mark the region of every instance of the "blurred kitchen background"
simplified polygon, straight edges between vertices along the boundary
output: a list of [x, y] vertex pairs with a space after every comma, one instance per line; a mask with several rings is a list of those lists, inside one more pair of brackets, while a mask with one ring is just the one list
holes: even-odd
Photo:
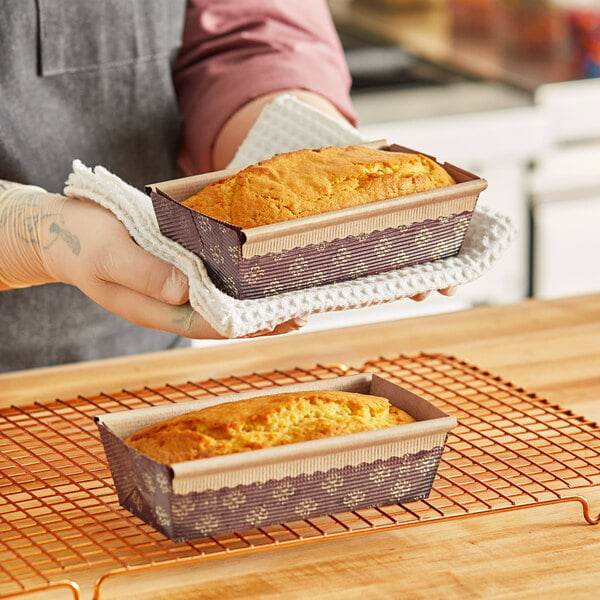
[[383, 138], [430, 154], [474, 172], [488, 180], [489, 184], [480, 201], [511, 217], [520, 232], [509, 251], [491, 271], [476, 282], [463, 286], [451, 300], [434, 294], [423, 303], [405, 302], [337, 315], [313, 317], [309, 328], [339, 322], [344, 324], [454, 310], [476, 305], [509, 303], [531, 296], [546, 298], [600, 291], [600, 0], [328, 0], [353, 76], [353, 99], [360, 121], [360, 129], [373, 140]]
[[403, 301], [373, 308], [313, 316], [304, 331], [457, 310], [479, 305], [512, 303], [528, 297], [551, 298], [600, 291], [600, 0], [329, 0], [331, 12], [345, 49], [353, 80], [352, 94], [362, 130], [371, 140], [385, 139], [432, 155], [442, 162], [451, 162], [486, 178], [490, 184], [479, 201], [511, 217], [519, 232], [517, 240], [490, 272], [478, 280], [461, 287], [451, 299], [434, 293], [424, 302]]

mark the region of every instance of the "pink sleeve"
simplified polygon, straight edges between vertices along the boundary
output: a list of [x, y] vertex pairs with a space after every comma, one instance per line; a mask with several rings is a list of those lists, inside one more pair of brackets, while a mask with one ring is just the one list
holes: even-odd
[[183, 134], [180, 163], [186, 173], [195, 173], [209, 170], [211, 149], [216, 135], [228, 118], [247, 102], [262, 95], [281, 90], [299, 88], [318, 93], [334, 104], [352, 123], [356, 122], [349, 95], [350, 79], [342, 49], [325, 0], [189, 0], [183, 42], [174, 70], [174, 77], [183, 123]]

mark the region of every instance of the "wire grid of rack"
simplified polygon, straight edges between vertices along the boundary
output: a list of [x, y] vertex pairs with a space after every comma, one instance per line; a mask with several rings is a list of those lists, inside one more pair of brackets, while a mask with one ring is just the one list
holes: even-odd
[[[591, 524], [599, 522], [590, 514], [588, 502], [573, 491], [600, 483], [600, 430], [598, 425], [476, 367], [448, 355], [420, 355], [373, 359], [358, 369], [334, 365], [262, 373], [69, 399], [3, 409], [0, 414], [0, 597], [21, 597], [34, 590], [63, 588], [70, 597], [80, 598], [77, 577], [92, 567], [103, 572], [95, 584], [95, 598], [100, 598], [103, 581], [124, 573], [235, 555], [266, 549], [474, 515], [550, 503], [577, 500], [583, 505], [584, 518]], [[456, 417], [459, 424], [450, 435], [431, 494], [427, 500], [327, 516], [183, 543], [174, 543], [119, 506], [93, 418], [103, 412], [135, 408], [346, 375], [368, 370], [397, 382]]]

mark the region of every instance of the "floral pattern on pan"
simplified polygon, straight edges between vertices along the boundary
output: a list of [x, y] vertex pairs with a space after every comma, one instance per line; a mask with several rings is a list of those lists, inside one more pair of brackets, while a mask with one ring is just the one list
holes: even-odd
[[429, 495], [444, 446], [436, 446], [428, 450], [364, 464], [248, 485], [184, 494], [173, 494], [164, 475], [149, 473], [148, 468], [138, 471], [136, 486], [123, 504], [129, 510], [175, 541], [183, 541], [331, 514], [393, 504], [407, 503], [425, 498]]

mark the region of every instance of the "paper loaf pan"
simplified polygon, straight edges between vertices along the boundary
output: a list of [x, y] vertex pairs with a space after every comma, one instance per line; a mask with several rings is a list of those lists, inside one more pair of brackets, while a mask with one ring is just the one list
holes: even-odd
[[[202, 259], [213, 282], [220, 290], [237, 299], [253, 299], [377, 274], [456, 255], [459, 251], [479, 195], [488, 186], [485, 180], [446, 162], [443, 166], [454, 178], [457, 184], [437, 189], [259, 227], [244, 229], [219, 221], [179, 203], [211, 183], [237, 172], [227, 170], [149, 185], [146, 189], [152, 200], [159, 227], [164, 236], [174, 240]], [[417, 152], [397, 145], [384, 146], [372, 144], [391, 151]]]
[[[375, 375], [358, 375], [154, 407], [106, 414], [95, 417], [121, 505], [175, 541], [183, 541], [342, 512], [424, 499], [429, 495], [449, 431], [456, 425], [456, 420], [418, 396], [399, 386]], [[167, 465], [156, 462], [125, 444], [123, 440], [136, 430], [162, 420], [211, 405], [260, 395], [314, 389], [345, 390], [384, 396], [414, 417], [417, 422], [383, 429]]]

